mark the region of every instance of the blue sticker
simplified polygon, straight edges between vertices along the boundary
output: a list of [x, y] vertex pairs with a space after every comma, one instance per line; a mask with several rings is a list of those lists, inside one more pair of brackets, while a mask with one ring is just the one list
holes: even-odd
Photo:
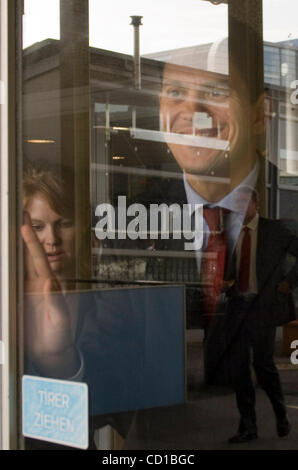
[[50, 379], [32, 376], [23, 376], [23, 392], [22, 396], [23, 408], [23, 435], [29, 437], [83, 449], [87, 449], [89, 440], [88, 425], [88, 389], [87, 384], [62, 380]]

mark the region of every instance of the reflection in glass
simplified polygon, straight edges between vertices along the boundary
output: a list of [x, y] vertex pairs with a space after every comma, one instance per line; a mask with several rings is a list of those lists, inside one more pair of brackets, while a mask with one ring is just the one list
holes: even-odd
[[[184, 371], [189, 365], [187, 382], [192, 414], [201, 409], [208, 414], [199, 399], [207, 395], [205, 383], [237, 387], [250, 380], [250, 348], [254, 348], [259, 383], [268, 391], [273, 383], [265, 383], [263, 371], [268, 366], [275, 378], [277, 394], [271, 395], [281, 432], [286, 432], [287, 420], [277, 371], [273, 363], [275, 327], [295, 318], [290, 288], [296, 286], [295, 263], [288, 263], [288, 255], [297, 256], [295, 186], [297, 182], [297, 108], [292, 101], [297, 61], [297, 41], [284, 35], [275, 39], [264, 31], [264, 44], [255, 23], [232, 18], [233, 9], [226, 4], [216, 6], [208, 2], [158, 3], [158, 13], [146, 2], [107, 5], [90, 0], [90, 15], [81, 5], [80, 18], [90, 16], [90, 42], [86, 23], [78, 32], [75, 16], [62, 15], [61, 41], [47, 38], [26, 48], [23, 55], [24, 73], [24, 157], [26, 163], [55, 164], [59, 170], [55, 182], [65, 178], [55, 202], [41, 197], [42, 191], [37, 189], [23, 205], [32, 217], [27, 222], [27, 237], [34, 232], [44, 248], [43, 266], [50, 280], [49, 287], [41, 289], [35, 276], [32, 289], [47, 298], [65, 335], [58, 346], [67, 351], [62, 360], [50, 363], [41, 352], [46, 343], [35, 342], [40, 318], [29, 313], [27, 352], [32, 373], [85, 381], [90, 387], [92, 420], [99, 429], [109, 423], [138, 448], [145, 447], [153, 436], [164, 434], [159, 427], [163, 411], [155, 407], [169, 406], [169, 416], [188, 417], [187, 405], [177, 409], [174, 405], [185, 402]], [[133, 52], [133, 31], [129, 17], [136, 14], [144, 16], [140, 30], [141, 56], [141, 87], [136, 86]], [[185, 249], [186, 239], [182, 224], [177, 229], [177, 219], [186, 205], [193, 235], [193, 249]], [[223, 396], [220, 389], [213, 389], [223, 411], [221, 427], [231, 433], [229, 418], [223, 412], [231, 409], [231, 393]], [[235, 30], [245, 40], [246, 31], [252, 42], [239, 51], [227, 34], [228, 14]], [[200, 430], [193, 433], [203, 448], [209, 448], [214, 429]], [[189, 362], [185, 363], [184, 349], [185, 333], [195, 341], [188, 344]], [[195, 232], [196, 204], [201, 206], [201, 224]], [[264, 69], [252, 74], [253, 68], [264, 54]], [[88, 261], [88, 250], [93, 252], [90, 271], [81, 269]], [[252, 419], [250, 433], [253, 441], [257, 432], [252, 409]], [[278, 214], [285, 224], [266, 218], [268, 206], [274, 219]], [[152, 207], [157, 210], [157, 227], [152, 224]], [[25, 282], [25, 288], [32, 313], [35, 308]], [[223, 436], [215, 432], [216, 446], [221, 446]], [[179, 447], [182, 437], [174, 434], [174, 445]], [[184, 323], [183, 289], [185, 289], [186, 330]], [[149, 430], [143, 438], [136, 428]], [[45, 231], [52, 241], [46, 244]], [[126, 411], [128, 416], [114, 416]]]

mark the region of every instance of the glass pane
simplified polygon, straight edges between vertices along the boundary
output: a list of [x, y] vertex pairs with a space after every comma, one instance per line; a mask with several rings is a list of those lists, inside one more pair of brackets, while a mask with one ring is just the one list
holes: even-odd
[[25, 14], [23, 20], [23, 47], [25, 48], [30, 46], [33, 44], [49, 38], [56, 39], [60, 39], [60, 4], [59, 0], [53, 0], [49, 2], [46, 0], [24, 0], [24, 10]]
[[280, 106], [279, 133], [279, 141], [280, 145], [279, 149], [280, 155], [280, 184], [283, 185], [297, 186], [298, 182], [298, 159], [298, 133], [297, 106], [282, 104]]
[[[2, 431], [3, 427], [2, 422], [2, 417], [3, 413], [2, 409], [3, 397], [2, 399], [3, 383], [3, 373], [4, 351], [4, 346], [2, 328], [3, 323], [2, 312], [1, 308], [0, 317], [0, 404], [0, 430], [0, 449], [2, 449], [3, 443]], [[4, 72], [2, 63], [2, 56], [3, 52], [1, 47], [0, 52], [0, 143], [1, 155], [2, 157], [3, 139], [3, 132], [4, 112], [3, 108], [4, 98]], [[0, 300], [2, 306], [2, 293], [0, 288]], [[2, 22], [0, 23], [0, 35], [3, 27]], [[3, 15], [2, 6], [0, 6], [0, 15]], [[2, 229], [1, 231], [0, 242], [2, 247]], [[0, 225], [2, 222], [2, 209], [0, 213], [1, 220]]]
[[264, 52], [264, 61], [265, 83], [271, 86], [272, 107], [273, 115], [272, 125], [268, 127], [268, 134], [274, 134], [276, 129], [274, 121], [279, 120], [276, 124], [279, 132], [279, 139], [273, 148], [279, 160], [280, 178], [279, 183], [286, 186], [297, 185], [297, 100], [297, 48], [298, 44], [292, 15], [295, 11], [297, 7], [293, 1], [289, 0], [283, 3], [284, 12], [282, 16], [279, 15], [280, 3], [268, 0], [264, 0], [264, 37], [265, 41]]
[[297, 221], [297, 201], [298, 195], [297, 191], [287, 191], [283, 190], [281, 191], [280, 192], [280, 212], [282, 217], [288, 219], [292, 220], [294, 226], [294, 221]]
[[[297, 149], [296, 108], [293, 98], [297, 50], [294, 38], [288, 38], [291, 22], [275, 37], [276, 11], [283, 12], [283, 6], [270, 10], [266, 2], [238, 2], [184, 1], [109, 3], [92, 0], [60, 0], [53, 24], [60, 24], [59, 35], [51, 32], [24, 41], [23, 62], [23, 207], [26, 211], [22, 233], [25, 253], [24, 288], [26, 374], [87, 383], [89, 388], [90, 446], [102, 447], [104, 441], [126, 449], [182, 448], [217, 449], [232, 445], [222, 443], [240, 427], [232, 442], [254, 440], [253, 448], [260, 448], [253, 406], [253, 383], [250, 373], [250, 355], [252, 349], [257, 377], [273, 403], [280, 435], [289, 431], [285, 405], [279, 379], [284, 382], [283, 370], [291, 366], [287, 328], [282, 339], [281, 326], [295, 317], [291, 288], [296, 286], [295, 258], [298, 254], [298, 241], [291, 223], [268, 219], [268, 212], [275, 217], [280, 208], [280, 219], [296, 218], [293, 204], [284, 203], [291, 191], [279, 192], [281, 185], [295, 185], [295, 153]], [[42, 13], [30, 0], [24, 21], [32, 21], [37, 34]], [[260, 431], [273, 416], [257, 390], [257, 400], [264, 413], [258, 420]], [[54, 445], [27, 439], [28, 449]], [[284, 369], [273, 366], [273, 351]], [[295, 371], [290, 386], [297, 386]], [[236, 392], [239, 410], [234, 405]]]
[[[286, 2], [263, 0], [264, 24], [264, 68], [266, 92], [268, 97], [267, 108], [267, 154], [270, 164], [271, 183], [269, 205], [273, 216], [281, 219], [276, 222], [279, 226], [284, 228], [294, 241], [297, 236], [297, 169], [297, 157], [298, 153], [297, 128], [297, 35], [292, 15], [298, 12], [297, 3], [290, 0]], [[296, 367], [294, 357], [294, 341], [297, 335], [295, 328], [297, 321], [292, 321], [277, 330], [277, 341], [275, 345], [275, 355], [282, 386], [285, 394], [285, 401], [289, 418], [293, 419], [291, 415], [291, 394], [297, 386], [297, 372], [293, 371], [292, 380], [287, 385], [286, 370]], [[291, 251], [291, 241], [289, 241], [288, 252], [283, 259], [283, 272], [284, 280], [283, 285], [290, 284], [289, 280], [295, 271], [296, 259]], [[281, 290], [293, 300], [297, 312], [297, 284], [295, 280], [291, 285], [291, 289], [280, 289], [281, 285], [277, 286], [277, 290]], [[283, 15], [279, 14], [283, 8]]]
[[[169, 0], [165, 0], [161, 3], [156, 0], [150, 3], [145, 0], [130, 0], [129, 5], [120, 2], [103, 5], [100, 0], [90, 0], [90, 46], [97, 48], [120, 52], [126, 54], [132, 54], [133, 44], [133, 29], [128, 27], [131, 15], [138, 15], [143, 16], [143, 23], [141, 35], [141, 55], [182, 48], [204, 44], [211, 44], [228, 36], [227, 17], [227, 5], [213, 5], [209, 2], [192, 0], [185, 0], [183, 8]], [[198, 26], [198, 18], [208, 18], [208, 23]], [[118, 10], [115, 16], [115, 6]]]

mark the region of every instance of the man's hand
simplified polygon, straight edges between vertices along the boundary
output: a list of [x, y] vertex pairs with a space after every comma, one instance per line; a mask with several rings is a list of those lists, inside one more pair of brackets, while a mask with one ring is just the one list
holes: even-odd
[[287, 280], [282, 280], [277, 286], [277, 291], [283, 294], [289, 294], [291, 291], [291, 287]]
[[24, 223], [21, 228], [21, 232], [25, 245], [25, 267], [26, 271], [25, 290], [25, 346], [27, 355], [41, 374], [58, 377], [68, 377], [75, 374], [79, 366], [78, 356], [72, 339], [70, 319], [68, 310], [59, 282], [51, 269], [45, 252], [32, 227], [30, 215], [25, 211], [24, 218]]

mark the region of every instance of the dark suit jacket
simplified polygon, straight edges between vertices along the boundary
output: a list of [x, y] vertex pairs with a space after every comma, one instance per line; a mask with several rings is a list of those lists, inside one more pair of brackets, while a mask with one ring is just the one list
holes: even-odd
[[[208, 331], [205, 342], [205, 370], [212, 375], [218, 364], [223, 361], [227, 354], [237, 354], [235, 347], [237, 337], [243, 321], [257, 320], [257, 327], [274, 326], [283, 324], [295, 319], [295, 309], [292, 294], [286, 295], [278, 293], [276, 287], [283, 279], [287, 279], [293, 287], [297, 285], [298, 275], [297, 263], [298, 249], [298, 239], [279, 221], [270, 220], [260, 217], [258, 232], [257, 257], [257, 265], [258, 295], [252, 304], [244, 303], [238, 294], [236, 283], [228, 294], [226, 301], [220, 305], [213, 325]], [[184, 254], [184, 240], [160, 240], [155, 241], [155, 256], [147, 259], [147, 269], [145, 275], [145, 280], [172, 282], [182, 282], [187, 284], [186, 295], [187, 327], [204, 327], [204, 313], [200, 283], [200, 278], [198, 273], [195, 252], [187, 259], [177, 257], [163, 258], [160, 254], [171, 251], [177, 254]], [[165, 203], [169, 205], [176, 203], [181, 205], [187, 203], [182, 177], [174, 181], [164, 181], [137, 197], [134, 202], [141, 203], [148, 207], [153, 203], [158, 204]], [[297, 258], [294, 266], [288, 273], [286, 269], [286, 261], [289, 253]], [[235, 276], [233, 262], [226, 271], [225, 279], [233, 279]], [[131, 240], [125, 245], [134, 248], [136, 244]], [[105, 256], [100, 262], [105, 263]], [[113, 261], [117, 264], [117, 256]]]
[[[238, 358], [240, 364], [242, 355], [246, 346], [243, 335], [244, 329], [247, 325], [256, 331], [260, 328], [282, 325], [296, 319], [296, 312], [292, 293], [284, 294], [277, 292], [277, 286], [282, 280], [286, 279], [294, 290], [298, 283], [298, 238], [280, 221], [272, 220], [260, 217], [259, 221], [256, 260], [256, 266], [258, 289], [258, 296], [251, 302], [244, 302], [238, 292], [236, 283], [228, 294], [224, 303], [219, 305], [211, 328], [206, 331], [204, 346], [205, 379], [207, 383], [230, 384], [238, 380], [237, 365]], [[188, 327], [204, 327], [204, 314], [201, 291], [199, 287], [191, 286], [186, 289]], [[159, 202], [170, 204], [177, 202], [184, 205], [187, 201], [184, 189], [183, 181], [177, 181], [169, 185], [167, 190], [160, 188]], [[173, 247], [175, 242], [177, 250], [183, 250], [182, 241], [167, 241], [160, 240], [157, 245], [160, 249]], [[227, 268], [225, 276], [226, 280], [235, 278], [235, 269], [233, 261]], [[295, 257], [294, 265], [289, 270], [289, 254]], [[199, 277], [191, 279], [199, 284]], [[194, 270], [196, 270], [196, 263], [194, 258]], [[150, 201], [147, 193], [146, 198]]]
[[[271, 220], [260, 217], [258, 232], [257, 259], [257, 275], [259, 295], [259, 305], [264, 325], [279, 325], [295, 319], [295, 311], [292, 294], [287, 296], [277, 293], [276, 286], [284, 278], [288, 279], [292, 286], [296, 286], [298, 279], [298, 264], [287, 274], [286, 269], [286, 260], [288, 253], [297, 257], [298, 253], [298, 240], [280, 221]], [[144, 275], [144, 281], [182, 282], [187, 284], [187, 323], [189, 327], [203, 327], [202, 297], [199, 289], [200, 277], [197, 269], [196, 256], [194, 252], [185, 252], [184, 247], [185, 239], [170, 240], [157, 239], [155, 243], [155, 252], [148, 252], [146, 259], [147, 266]], [[137, 196], [134, 201], [146, 205], [164, 203], [168, 205], [177, 203], [181, 206], [187, 203], [182, 177], [173, 181], [164, 181], [151, 187], [148, 191]], [[103, 256], [100, 262], [101, 267], [106, 265], [106, 272], [109, 272], [109, 263], [119, 264], [125, 267], [122, 257], [117, 255], [117, 249], [122, 248], [135, 249], [138, 244], [141, 249], [150, 244], [146, 241], [133, 241], [129, 240], [113, 241], [108, 240], [102, 243], [111, 250], [115, 249], [115, 255]], [[234, 267], [230, 264], [227, 268], [225, 278], [230, 279], [235, 277]], [[163, 258], [162, 254], [172, 252], [173, 256]], [[123, 279], [129, 281], [128, 273], [123, 273]]]
[[[256, 266], [258, 290], [258, 295], [248, 302], [238, 293], [236, 285], [221, 313], [215, 317], [207, 333], [204, 346], [205, 378], [206, 383], [224, 385], [237, 384], [241, 378], [242, 358], [247, 356], [248, 334], [257, 335], [261, 328], [273, 327], [284, 324], [295, 319], [296, 315], [293, 297], [292, 293], [282, 294], [277, 291], [278, 284], [283, 280], [287, 280], [294, 289], [298, 283], [298, 239], [281, 222], [260, 217], [259, 221], [256, 260]], [[292, 269], [288, 268], [288, 253], [296, 258]]]
[[[293, 320], [296, 318], [295, 308], [292, 293], [288, 294], [282, 294], [277, 292], [277, 285], [285, 278], [294, 289], [298, 284], [298, 240], [296, 236], [287, 229], [281, 221], [266, 219], [261, 216], [259, 220], [258, 233], [256, 264], [258, 287], [258, 299], [260, 319], [262, 325], [267, 326], [278, 326]], [[289, 270], [287, 269], [288, 259], [288, 255], [295, 256], [295, 261], [294, 266]]]

